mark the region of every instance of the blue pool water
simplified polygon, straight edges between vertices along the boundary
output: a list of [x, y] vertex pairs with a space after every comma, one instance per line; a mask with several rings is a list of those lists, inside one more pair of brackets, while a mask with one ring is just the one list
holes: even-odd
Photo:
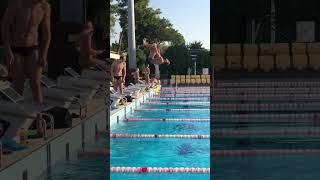
[[212, 162], [213, 166], [212, 175], [213, 173], [213, 179], [222, 180], [317, 180], [320, 176], [319, 166], [320, 156], [296, 156], [275, 156], [253, 157], [241, 157], [213, 158]]
[[[110, 159], [111, 167], [189, 167], [210, 168], [210, 146], [209, 139], [156, 139], [134, 138], [130, 139], [122, 138], [117, 138], [110, 141], [111, 151]], [[141, 121], [139, 122], [121, 122], [111, 129], [111, 133], [136, 134], [168, 134], [191, 135], [209, 135], [210, 131], [210, 122], [175, 122]], [[127, 117], [132, 118], [162, 118], [193, 119], [209, 119], [210, 117], [209, 105], [194, 105], [190, 104], [187, 108], [183, 105], [144, 105], [139, 107], [139, 109], [203, 109], [198, 111], [172, 111], [168, 112], [164, 111], [142, 111], [144, 112], [135, 111]], [[111, 180], [121, 180], [125, 179], [134, 180], [194, 180], [209, 180], [211, 176], [200, 174], [127, 174], [123, 174], [111, 173]], [[165, 101], [168, 102], [180, 102], [178, 101]], [[199, 102], [206, 102], [205, 99]]]
[[209, 112], [209, 104], [199, 105], [197, 105], [185, 103], [186, 104], [172, 105], [145, 105], [140, 107], [140, 108], [157, 109], [207, 109]]
[[[210, 146], [209, 139], [141, 139], [132, 139], [118, 138], [110, 140], [111, 149], [110, 156], [110, 167], [124, 166], [129, 167], [189, 167], [210, 168]], [[195, 135], [209, 135], [210, 131], [210, 126], [209, 122], [160, 122], [155, 121], [145, 122], [125, 122], [121, 121], [111, 129], [111, 133], [140, 134], [172, 134]], [[70, 159], [78, 159], [59, 163], [53, 167], [49, 177], [45, 172], [38, 180], [48, 179], [49, 180], [86, 180], [90, 179], [95, 180], [105, 180], [107, 177], [108, 162], [103, 158], [79, 158]], [[141, 112], [134, 111], [127, 117], [136, 118], [153, 118], [206, 119], [210, 119], [209, 101], [187, 101], [189, 102], [204, 102], [208, 104], [204, 105], [193, 105], [190, 103], [189, 108], [184, 106], [185, 101], [167, 101], [170, 102], [179, 102], [183, 104], [179, 105], [144, 105], [139, 107], [139, 109], [149, 108], [154, 109], [182, 109], [186, 108], [199, 109], [208, 109], [197, 111], [175, 111], [169, 112], [163, 111]], [[210, 180], [209, 174], [122, 174], [113, 173], [110, 180], [203, 180]], [[90, 144], [86, 144], [86, 148], [101, 149], [107, 149], [108, 146], [106, 138], [102, 136], [94, 140]], [[76, 152], [70, 154], [76, 156]]]

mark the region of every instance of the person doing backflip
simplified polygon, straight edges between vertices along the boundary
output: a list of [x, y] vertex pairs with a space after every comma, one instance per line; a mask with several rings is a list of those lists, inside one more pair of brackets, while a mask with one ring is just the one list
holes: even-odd
[[153, 44], [148, 43], [147, 39], [145, 37], [143, 40], [143, 46], [148, 49], [149, 49], [150, 53], [149, 52], [148, 60], [153, 64], [159, 65], [160, 64], [165, 64], [170, 65], [170, 61], [166, 58], [163, 57], [160, 52], [160, 43], [151, 43]]

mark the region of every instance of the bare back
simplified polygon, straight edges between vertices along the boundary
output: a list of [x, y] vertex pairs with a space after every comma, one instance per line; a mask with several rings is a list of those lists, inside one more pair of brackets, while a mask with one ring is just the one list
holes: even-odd
[[150, 44], [149, 49], [150, 52], [149, 55], [150, 58], [154, 58], [154, 57], [157, 53], [157, 45], [155, 44]]
[[44, 19], [46, 15], [46, 13], [51, 10], [50, 9], [49, 4], [45, 2], [37, 2], [23, 3], [24, 0], [19, 0], [21, 1], [17, 1], [16, 5], [11, 5], [11, 7], [9, 7], [9, 11], [12, 11], [13, 18], [13, 22], [14, 22], [11, 26], [12, 30], [14, 31], [10, 34], [11, 44], [11, 45], [16, 46], [24, 47], [37, 46], [38, 44], [38, 30], [40, 25]]

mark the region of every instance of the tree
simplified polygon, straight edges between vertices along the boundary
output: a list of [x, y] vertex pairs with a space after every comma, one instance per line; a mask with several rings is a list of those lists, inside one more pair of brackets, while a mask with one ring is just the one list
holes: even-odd
[[113, 36], [115, 35], [115, 24], [117, 19], [116, 17], [118, 12], [118, 8], [117, 4], [115, 4], [114, 5], [113, 0], [110, 0], [110, 35]]
[[191, 43], [190, 43], [188, 47], [191, 49], [203, 49], [203, 45], [201, 41], [195, 41]]
[[[169, 20], [164, 18], [160, 18], [161, 13], [160, 9], [154, 9], [149, 7], [149, 0], [135, 0], [135, 12], [136, 34], [136, 41], [142, 44], [143, 38], [148, 38], [149, 40], [163, 42], [169, 42], [175, 45], [180, 45], [185, 43], [184, 37], [176, 30], [172, 28], [172, 25]], [[119, 22], [122, 29], [122, 41], [121, 45], [122, 49], [126, 49], [127, 45], [127, 23], [128, 25], [127, 18], [127, 6], [128, 0], [117, 0], [119, 9], [118, 14], [119, 12]]]

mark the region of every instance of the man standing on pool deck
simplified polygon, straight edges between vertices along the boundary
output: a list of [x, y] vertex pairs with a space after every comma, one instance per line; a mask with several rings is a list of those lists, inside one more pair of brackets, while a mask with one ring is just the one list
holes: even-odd
[[150, 71], [149, 64], [146, 64], [146, 66], [144, 70], [145, 78], [145, 83], [148, 85], [150, 82]]
[[165, 64], [170, 65], [170, 61], [166, 58], [163, 58], [160, 53], [160, 43], [154, 43], [150, 44], [148, 43], [146, 38], [144, 39], [143, 40], [143, 46], [148, 49], [149, 49], [150, 53], [149, 52], [149, 56], [148, 58], [151, 63], [156, 64]]
[[[51, 20], [51, 12], [50, 5], [44, 0], [10, 0], [3, 19], [2, 30], [2, 35], [6, 51], [6, 58], [9, 69], [12, 70], [13, 86], [16, 91], [23, 96], [24, 83], [26, 76], [31, 79], [30, 83], [34, 99], [42, 104], [43, 100], [43, 97], [41, 89], [41, 84], [40, 82], [43, 68], [46, 67], [48, 50], [51, 38]], [[40, 45], [38, 38], [38, 30], [41, 30], [41, 40]]]
[[123, 94], [123, 86], [125, 81], [126, 73], [126, 67], [125, 58], [124, 56], [120, 56], [120, 59], [117, 60], [112, 63], [111, 70], [111, 74], [113, 85], [116, 91], [118, 91], [119, 88], [120, 94]]
[[139, 68], [136, 68], [136, 72], [135, 70], [132, 74], [135, 84], [141, 84], [144, 82], [140, 80], [140, 73], [139, 75], [140, 71]]

